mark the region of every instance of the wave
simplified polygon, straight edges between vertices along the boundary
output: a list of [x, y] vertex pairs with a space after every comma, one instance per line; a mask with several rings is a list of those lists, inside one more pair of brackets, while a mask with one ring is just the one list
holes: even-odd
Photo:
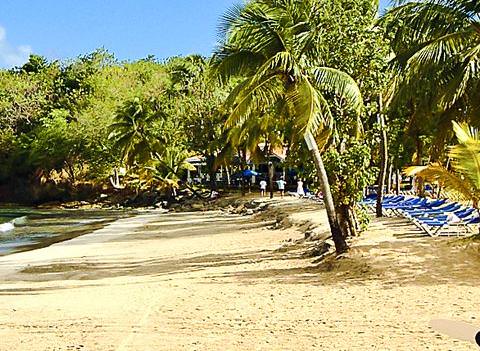
[[13, 222], [14, 221], [9, 221], [11, 222], [8, 222], [0, 224], [0, 232], [7, 232], [12, 230], [16, 227], [15, 226]]
[[21, 216], [23, 217], [18, 217], [8, 222], [0, 224], [0, 233], [3, 232], [3, 233], [6, 232], [13, 230], [17, 226], [21, 225], [25, 225], [27, 220], [27, 216]]

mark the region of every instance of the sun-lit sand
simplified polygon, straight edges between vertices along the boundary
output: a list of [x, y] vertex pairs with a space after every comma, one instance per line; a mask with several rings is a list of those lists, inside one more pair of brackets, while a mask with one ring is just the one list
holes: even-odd
[[[354, 241], [352, 251], [343, 258], [317, 263], [303, 255], [313, 243], [295, 243], [305, 235], [294, 226], [287, 229], [270, 229], [245, 217], [212, 213], [164, 214], [151, 213], [118, 221], [97, 232], [46, 248], [0, 258], [0, 350], [377, 350], [472, 350], [476, 346], [437, 335], [428, 326], [429, 320], [437, 317], [456, 319], [480, 325], [479, 290], [480, 255], [476, 245], [467, 249], [448, 240], [420, 237], [414, 227], [399, 219], [385, 219], [373, 222], [370, 231]], [[271, 221], [280, 210], [291, 212], [290, 221], [299, 224], [309, 221], [320, 226], [315, 231], [324, 231], [326, 219], [323, 211], [314, 210], [315, 203], [286, 199], [275, 203], [266, 216]]]

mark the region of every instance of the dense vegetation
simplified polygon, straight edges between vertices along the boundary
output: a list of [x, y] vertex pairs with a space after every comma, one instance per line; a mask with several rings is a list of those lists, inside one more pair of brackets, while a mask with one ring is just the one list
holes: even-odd
[[[211, 57], [175, 57], [160, 63], [151, 57], [134, 62], [118, 62], [110, 52], [100, 50], [67, 62], [51, 62], [34, 54], [24, 66], [0, 72], [0, 200], [21, 202], [78, 199], [110, 191], [150, 192], [171, 199], [178, 188], [188, 187], [197, 196], [199, 190], [181, 180], [193, 166], [186, 161], [191, 155], [205, 158], [210, 188], [216, 190], [215, 175], [221, 166], [232, 173], [247, 168], [247, 156], [257, 162], [268, 162], [271, 151], [282, 147], [287, 153], [286, 165], [297, 169], [322, 192], [337, 252], [347, 250], [346, 237], [357, 234], [361, 227], [360, 213], [357, 204], [366, 185], [378, 182], [380, 189], [392, 190], [391, 176], [410, 164], [446, 165], [449, 157], [454, 157], [447, 147], [452, 141], [452, 121], [465, 122], [478, 127], [480, 50], [480, 7], [475, 0], [433, 0], [400, 3], [378, 20], [378, 0], [252, 0], [227, 12], [221, 21], [221, 42]], [[423, 182], [418, 180], [418, 192], [423, 193]], [[273, 170], [269, 169], [269, 182], [273, 184]]]

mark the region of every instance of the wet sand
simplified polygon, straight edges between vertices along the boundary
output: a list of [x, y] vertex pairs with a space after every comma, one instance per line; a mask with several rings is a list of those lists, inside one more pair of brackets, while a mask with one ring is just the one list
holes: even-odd
[[285, 229], [270, 229], [277, 212], [290, 212], [290, 222], [301, 224], [302, 229], [314, 223], [317, 233], [326, 230], [326, 214], [312, 203], [285, 199], [265, 216], [265, 226], [246, 217], [215, 212], [159, 215], [151, 213], [117, 221], [96, 232], [45, 248], [0, 258], [0, 350], [331, 350], [473, 350], [476, 346], [437, 335], [428, 326], [429, 319], [439, 317], [457, 319], [480, 325], [480, 288], [477, 280], [480, 269], [479, 247], [454, 244], [451, 239], [435, 239], [419, 236], [419, 232], [407, 222], [396, 219], [384, 219], [373, 222], [369, 231], [352, 243], [353, 248], [345, 257], [318, 262], [303, 255], [313, 243], [294, 243], [305, 235], [295, 226]]

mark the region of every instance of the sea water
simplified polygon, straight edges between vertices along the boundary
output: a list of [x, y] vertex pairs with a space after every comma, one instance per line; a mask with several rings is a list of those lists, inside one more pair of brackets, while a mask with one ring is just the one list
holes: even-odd
[[90, 233], [117, 219], [127, 217], [133, 215], [133, 212], [125, 211], [101, 210], [43, 210], [27, 208], [0, 207], [0, 256], [22, 251], [30, 250], [48, 246], [55, 243], [71, 239], [84, 234]]

